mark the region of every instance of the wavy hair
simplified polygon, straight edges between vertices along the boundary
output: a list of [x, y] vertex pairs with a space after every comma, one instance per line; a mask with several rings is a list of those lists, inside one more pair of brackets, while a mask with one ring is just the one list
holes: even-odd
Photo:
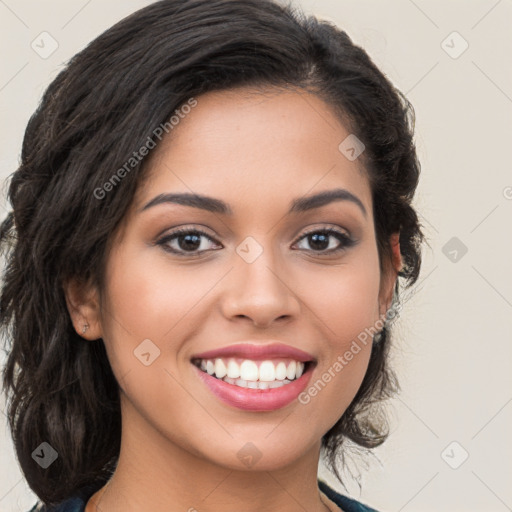
[[[398, 230], [403, 266], [398, 276], [409, 286], [419, 278], [423, 234], [412, 201], [421, 171], [413, 141], [414, 111], [406, 97], [395, 88], [364, 51], [334, 24], [304, 14], [298, 8], [269, 0], [163, 0], [147, 6], [115, 24], [73, 57], [48, 87], [26, 128], [19, 167], [10, 176], [8, 196], [12, 208], [0, 226], [1, 251], [5, 258], [0, 303], [0, 326], [8, 357], [2, 374], [4, 391], [8, 398], [7, 413], [18, 461], [30, 487], [46, 505], [58, 503], [89, 484], [103, 485], [110, 477], [120, 455], [121, 419], [118, 386], [108, 361], [102, 339], [85, 343], [72, 326], [62, 285], [70, 277], [93, 282], [102, 290], [109, 244], [127, 212], [149, 166], [144, 158], [107, 194], [99, 200], [95, 191], [109, 180], [114, 172], [188, 99], [209, 92], [245, 86], [293, 88], [311, 92], [327, 102], [344, 123], [367, 147], [361, 158], [371, 186], [379, 260], [382, 271], [391, 258], [389, 236]], [[386, 423], [373, 411], [397, 389], [396, 379], [387, 364], [391, 333], [387, 325], [372, 350], [369, 366], [357, 395], [338, 422], [321, 438], [330, 467], [341, 481], [335, 462], [347, 439], [366, 449], [379, 445], [387, 436]], [[32, 452], [45, 440], [59, 453], [58, 459], [45, 470], [33, 461]], [[399, 279], [392, 300], [399, 301]]]

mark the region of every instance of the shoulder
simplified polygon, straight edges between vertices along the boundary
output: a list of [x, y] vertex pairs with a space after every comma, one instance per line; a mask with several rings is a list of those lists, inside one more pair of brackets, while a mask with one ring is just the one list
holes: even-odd
[[330, 487], [324, 482], [322, 480], [318, 479], [319, 488], [329, 499], [335, 503], [345, 512], [377, 512], [376, 510], [353, 499], [340, 494]]

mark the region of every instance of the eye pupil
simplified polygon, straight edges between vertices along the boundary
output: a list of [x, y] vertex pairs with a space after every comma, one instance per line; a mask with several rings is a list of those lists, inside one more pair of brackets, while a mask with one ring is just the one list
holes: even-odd
[[[180, 249], [186, 250], [190, 250], [192, 251], [197, 249], [200, 245], [200, 236], [199, 236], [192, 234], [186, 234], [188, 235], [183, 235], [178, 238], [179, 242]], [[181, 242], [184, 238], [187, 242], [187, 245], [182, 244]], [[191, 239], [194, 239], [194, 243], [193, 241], [191, 246], [188, 243], [191, 242]]]
[[[313, 244], [311, 246], [317, 249], [322, 250], [326, 249], [328, 247], [329, 243], [329, 235], [328, 235], [321, 233], [316, 233], [309, 235], [310, 240], [313, 240]], [[320, 243], [320, 247], [319, 247], [315, 244]], [[323, 239], [320, 241], [319, 243], [319, 239]]]

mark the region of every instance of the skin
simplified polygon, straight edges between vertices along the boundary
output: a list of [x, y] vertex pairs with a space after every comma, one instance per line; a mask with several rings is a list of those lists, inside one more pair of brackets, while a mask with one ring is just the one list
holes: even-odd
[[[118, 468], [110, 481], [88, 501], [86, 512], [190, 510], [235, 512], [340, 510], [332, 503], [323, 501], [318, 489], [317, 475], [321, 438], [342, 415], [354, 397], [365, 375], [372, 344], [366, 345], [306, 406], [296, 401], [277, 411], [249, 412], [231, 407], [217, 399], [197, 376], [190, 359], [193, 354], [243, 341], [276, 339], [315, 355], [318, 363], [310, 382], [315, 382], [366, 328], [373, 327], [390, 306], [400, 260], [398, 247], [395, 243], [395, 267], [381, 274], [374, 230], [372, 199], [368, 179], [358, 160], [349, 161], [337, 148], [349, 133], [321, 99], [304, 91], [267, 89], [264, 95], [248, 88], [202, 94], [195, 107], [151, 155], [149, 174], [113, 242], [107, 261], [104, 295], [95, 288], [71, 280], [65, 288], [69, 312], [77, 331], [87, 340], [102, 338], [120, 388], [123, 431]], [[191, 192], [221, 199], [232, 207], [233, 217], [176, 204], [161, 204], [140, 212], [141, 207], [160, 193]], [[345, 188], [362, 200], [367, 216], [351, 201], [337, 201], [304, 213], [287, 214], [291, 200], [334, 188]], [[192, 257], [183, 238], [167, 243], [185, 256], [169, 253], [154, 242], [177, 227], [204, 229], [212, 239], [201, 237], [200, 257]], [[303, 235], [314, 228], [320, 231], [329, 226], [356, 239], [356, 244], [327, 256], [328, 249], [341, 246], [334, 235], [323, 245], [315, 245]], [[247, 263], [235, 250], [248, 235], [254, 238], [264, 251], [253, 263]], [[160, 349], [160, 356], [146, 367], [134, 355], [135, 348], [147, 338]], [[236, 454], [250, 441], [262, 455], [251, 468], [242, 464]], [[90, 327], [82, 334], [84, 323]]]

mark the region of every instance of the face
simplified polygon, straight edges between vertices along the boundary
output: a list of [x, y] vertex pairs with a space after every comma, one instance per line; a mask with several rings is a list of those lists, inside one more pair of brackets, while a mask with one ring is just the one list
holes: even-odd
[[[104, 339], [110, 363], [121, 388], [124, 433], [126, 425], [137, 425], [140, 432], [153, 432], [161, 443], [177, 447], [223, 468], [239, 468], [243, 449], [262, 454], [257, 469], [272, 470], [291, 463], [315, 447], [348, 407], [363, 380], [371, 352], [371, 338], [354, 349], [354, 339], [376, 324], [388, 305], [394, 281], [381, 275], [374, 229], [371, 193], [368, 179], [358, 160], [348, 160], [337, 147], [349, 134], [323, 101], [310, 93], [268, 90], [264, 95], [245, 89], [204, 94], [151, 157], [148, 179], [139, 191], [108, 256], [102, 308], [96, 320], [88, 318], [93, 333]], [[272, 389], [242, 388], [216, 378], [223, 365], [235, 372], [245, 365], [243, 376], [285, 384]], [[196, 356], [236, 344], [255, 345], [264, 352], [234, 351], [231, 355], [203, 357], [203, 370]], [[216, 199], [192, 204], [169, 195], [192, 194]], [[338, 191], [336, 199], [305, 201], [316, 194]], [[307, 361], [303, 375], [297, 379], [297, 361]], [[270, 344], [284, 344], [275, 352], [265, 352]], [[289, 384], [282, 380], [283, 362]]]

